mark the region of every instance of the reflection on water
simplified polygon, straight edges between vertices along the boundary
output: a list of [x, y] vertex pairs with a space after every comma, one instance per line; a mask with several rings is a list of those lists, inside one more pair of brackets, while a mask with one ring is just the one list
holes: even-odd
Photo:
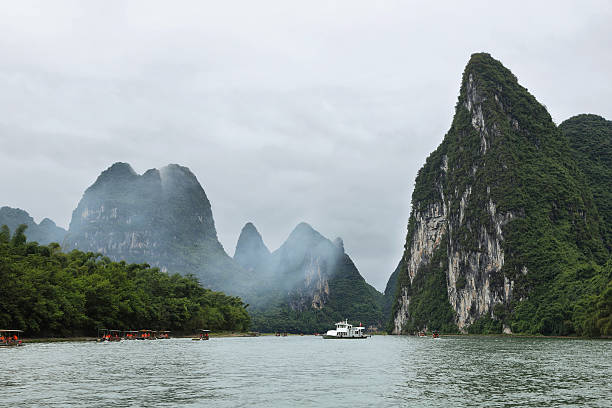
[[0, 350], [0, 401], [7, 406], [172, 406], [209, 406], [232, 407], [275, 406], [359, 407], [372, 406], [493, 406], [570, 406], [609, 407], [612, 394], [612, 341], [469, 337], [447, 337], [439, 339], [389, 336], [378, 336], [365, 340], [325, 340], [314, 336], [266, 337], [215, 339], [205, 342], [194, 342], [188, 339], [110, 343], [64, 343], [30, 344], [25, 347]]

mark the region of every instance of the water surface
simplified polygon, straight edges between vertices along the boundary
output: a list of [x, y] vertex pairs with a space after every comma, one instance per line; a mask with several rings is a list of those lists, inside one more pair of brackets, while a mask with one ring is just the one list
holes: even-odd
[[0, 400], [5, 406], [94, 407], [123, 406], [160, 407], [165, 406], [266, 407], [306, 406], [329, 407], [403, 406], [408, 407], [440, 406], [449, 407], [469, 406], [506, 407], [577, 406], [610, 407], [612, 399], [612, 342], [593, 340], [505, 338], [485, 337], [446, 337], [438, 339], [396, 336], [376, 336], [366, 340], [325, 340], [315, 336], [263, 337], [255, 338], [214, 338], [209, 341], [197, 342], [186, 339], [108, 343], [85, 342], [32, 344], [20, 348], [0, 349]]

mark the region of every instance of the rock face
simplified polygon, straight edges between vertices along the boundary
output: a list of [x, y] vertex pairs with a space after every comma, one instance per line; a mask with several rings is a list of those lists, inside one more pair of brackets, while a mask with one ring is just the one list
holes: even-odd
[[159, 169], [152, 169], [139, 176], [128, 163], [116, 163], [100, 174], [94, 184], [87, 189], [72, 215], [69, 231], [64, 244], [66, 251], [75, 248], [84, 251], [99, 252], [113, 259], [136, 263], [146, 262], [165, 271], [195, 275], [204, 286], [220, 290], [225, 289], [233, 294], [242, 293], [244, 288], [244, 272], [225, 252], [218, 240], [209, 201], [203, 189], [194, 174], [188, 168], [173, 164]]
[[453, 122], [441, 145], [428, 158], [416, 179], [404, 255], [397, 282], [400, 287], [393, 308], [393, 333], [406, 333], [426, 328], [451, 331], [463, 330], [481, 319], [491, 319], [503, 324], [505, 331], [510, 331], [516, 304], [526, 298], [555, 274], [554, 268], [564, 256], [537, 246], [567, 245], [571, 257], [601, 251], [596, 212], [588, 190], [582, 184], [566, 142], [542, 105], [518, 83], [516, 77], [488, 54], [474, 54], [466, 67]]
[[40, 244], [45, 245], [54, 242], [61, 244], [63, 241], [67, 231], [62, 228], [57, 226], [53, 221], [47, 218], [43, 219], [40, 224], [36, 224], [35, 220], [25, 211], [18, 208], [4, 207], [0, 208], [0, 225], [7, 225], [12, 232], [20, 225], [25, 223], [28, 227], [25, 233], [28, 241], [35, 241]]
[[345, 253], [342, 240], [338, 238], [332, 242], [323, 236], [306, 223], [300, 223], [278, 249], [270, 254], [253, 226], [248, 223], [243, 229], [236, 249], [235, 260], [248, 267], [253, 266], [257, 279], [256, 295], [250, 302], [254, 311], [253, 325], [256, 330], [271, 331], [309, 332], [326, 330], [341, 319], [347, 318], [367, 324], [379, 325], [382, 319], [381, 306], [382, 295], [365, 282], [349, 256]]

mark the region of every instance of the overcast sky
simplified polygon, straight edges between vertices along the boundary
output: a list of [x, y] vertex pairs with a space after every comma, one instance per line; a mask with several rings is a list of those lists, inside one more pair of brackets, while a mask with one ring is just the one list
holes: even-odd
[[149, 1], [61, 2], [0, 1], [0, 204], [25, 209], [38, 221], [47, 216], [65, 228], [84, 190], [114, 161], [128, 161], [138, 173], [174, 162], [187, 166], [196, 174], [211, 201], [219, 239], [231, 256], [242, 225], [251, 220], [271, 250], [277, 249], [298, 222], [306, 221], [328, 238], [343, 237], [346, 250], [369, 283], [382, 290], [402, 254], [415, 174], [450, 127], [463, 69], [471, 53], [485, 51], [503, 62], [550, 112], [557, 123], [577, 113], [590, 112], [612, 119], [612, 2], [514, 1], [495, 7], [476, 1], [432, 5], [405, 1], [261, 1], [159, 2]]

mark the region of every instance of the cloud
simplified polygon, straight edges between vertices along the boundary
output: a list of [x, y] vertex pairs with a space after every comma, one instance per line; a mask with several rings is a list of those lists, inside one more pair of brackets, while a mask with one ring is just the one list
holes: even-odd
[[103, 169], [115, 161], [129, 161], [138, 172], [173, 162], [188, 166], [198, 177], [210, 198], [220, 239], [231, 255], [243, 223], [254, 221], [271, 250], [278, 247], [297, 223], [304, 220], [330, 238], [341, 236], [348, 252], [368, 281], [382, 290], [402, 253], [415, 173], [449, 128], [465, 63], [472, 52], [487, 51], [502, 61], [549, 110], [557, 123], [580, 112], [593, 112], [612, 119], [612, 85], [608, 79], [612, 68], [612, 15], [610, 2], [556, 2], [554, 7], [536, 2], [516, 2], [502, 7], [488, 2], [433, 4], [353, 1], [292, 3], [279, 1], [249, 2], [126, 2], [15, 2], [5, 5], [0, 20], [0, 183], [3, 193], [1, 205], [20, 206], [37, 218], [49, 217], [65, 227], [82, 193]]

